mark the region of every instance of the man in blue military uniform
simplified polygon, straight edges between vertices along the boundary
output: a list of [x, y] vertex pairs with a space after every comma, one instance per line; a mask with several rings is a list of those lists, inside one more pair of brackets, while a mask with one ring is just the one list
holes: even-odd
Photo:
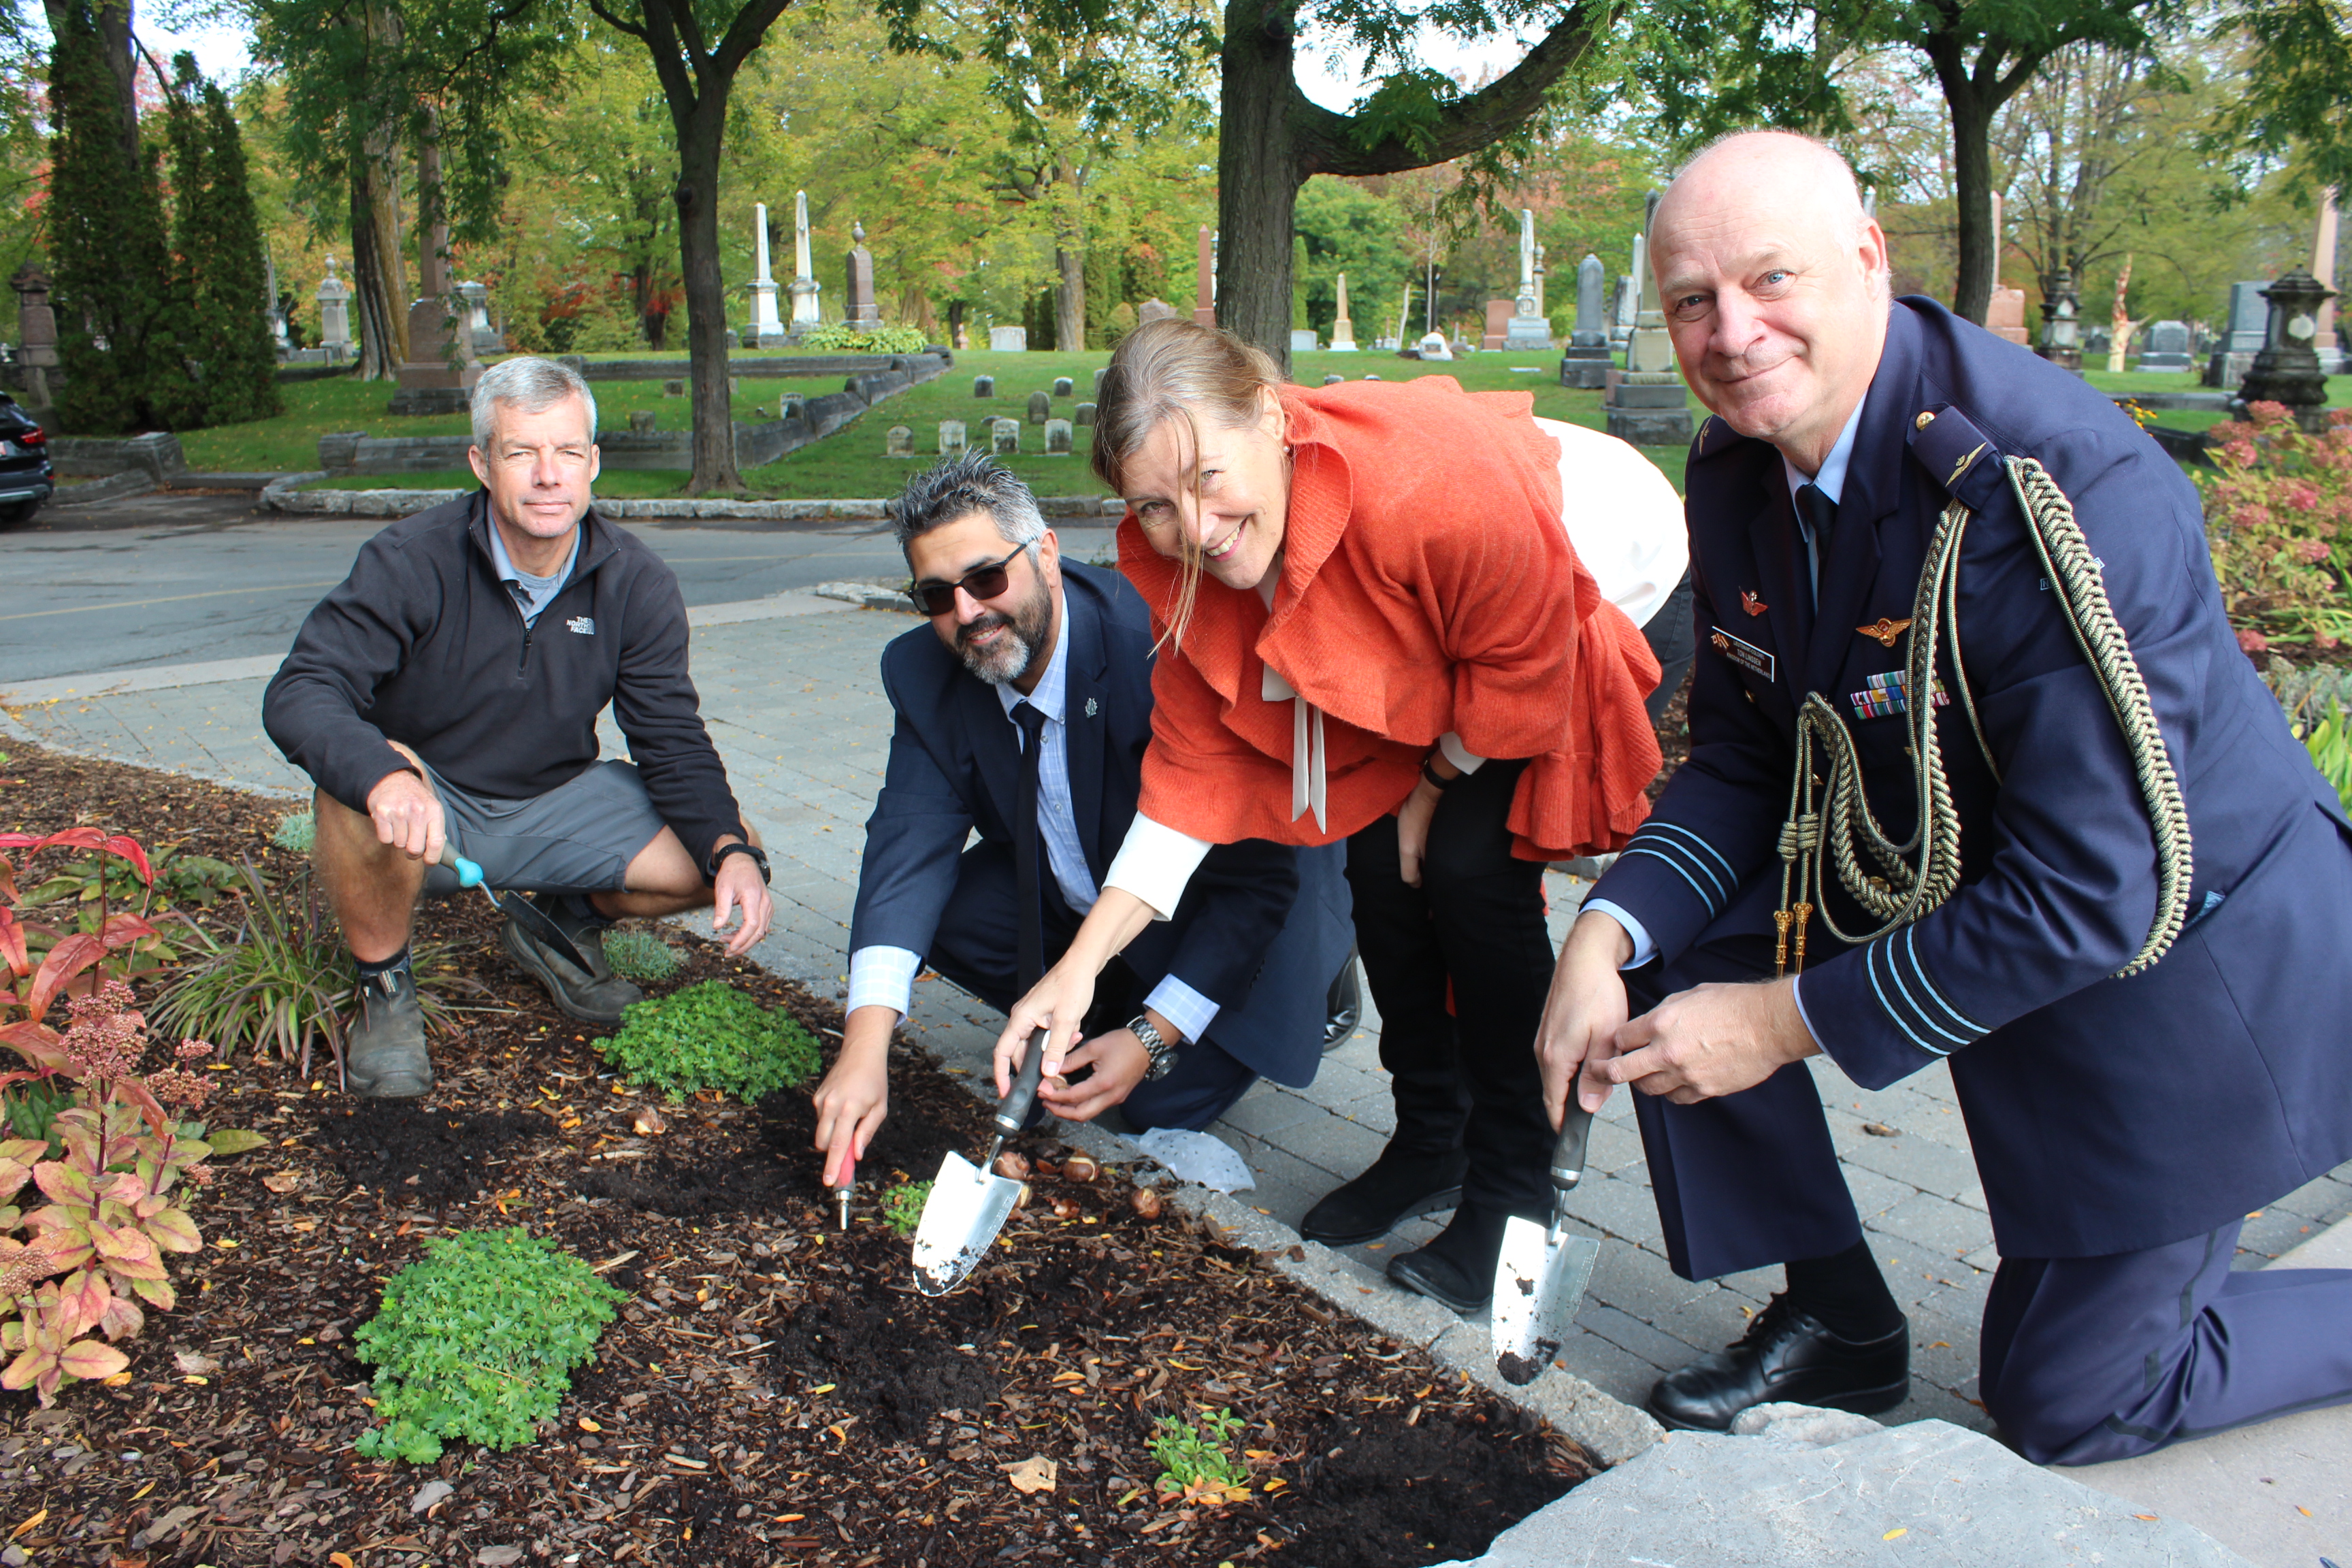
[[1841, 159], [1806, 137], [1759, 132], [1717, 142], [1683, 171], [1655, 212], [1651, 250], [1684, 375], [1714, 414], [1695, 442], [1686, 481], [1699, 643], [1689, 759], [1571, 929], [1539, 1045], [1555, 1115], [1572, 1087], [1590, 1109], [1617, 1083], [1633, 1086], [1672, 1266], [1691, 1279], [1785, 1263], [1788, 1286], [1738, 1342], [1662, 1379], [1651, 1407], [1669, 1426], [1721, 1429], [1745, 1407], [1778, 1398], [1879, 1412], [1907, 1392], [1907, 1328], [1864, 1241], [1804, 1058], [1818, 1054], [1872, 1089], [1948, 1060], [2003, 1259], [1986, 1305], [1979, 1384], [1986, 1407], [2035, 1461], [2086, 1464], [2352, 1396], [2352, 1271], [2230, 1272], [2241, 1217], [2352, 1156], [2352, 1076], [2343, 1036], [2352, 1007], [2352, 828], [2236, 645], [2218, 595], [2193, 485], [2103, 395], [1923, 299], [1889, 300], [1886, 245]]

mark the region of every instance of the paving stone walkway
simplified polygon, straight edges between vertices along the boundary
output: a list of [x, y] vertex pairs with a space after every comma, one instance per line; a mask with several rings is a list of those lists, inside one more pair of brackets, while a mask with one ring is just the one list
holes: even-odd
[[[891, 724], [876, 668], [882, 645], [917, 622], [794, 594], [755, 604], [696, 609], [694, 676], [740, 797], [772, 847], [778, 923], [758, 957], [774, 968], [838, 995], [866, 819], [884, 770]], [[1995, 1259], [1983, 1199], [1948, 1073], [1939, 1067], [1884, 1092], [1863, 1091], [1821, 1061], [1811, 1064], [1872, 1247], [1913, 1321], [1916, 1394], [1890, 1424], [1933, 1416], [1982, 1431], [1989, 1423], [1974, 1403], [1978, 1323]], [[1607, 1243], [1565, 1364], [1601, 1390], [1638, 1406], [1659, 1373], [1733, 1339], [1780, 1282], [1772, 1269], [1694, 1286], [1668, 1270], [1631, 1106], [1620, 1095], [1598, 1121], [1576, 1216]], [[77, 677], [27, 702], [0, 693], [6, 731], [55, 746], [294, 795], [308, 788], [261, 733], [257, 705], [266, 673], [223, 667], [202, 672], [203, 684], [159, 687], [104, 693], [106, 679]], [[1377, 1154], [1391, 1121], [1375, 1016], [1326, 1059], [1315, 1085], [1299, 1092], [1261, 1084], [1215, 1130], [1244, 1153], [1258, 1182], [1241, 1199], [1285, 1226]], [[2249, 1218], [2240, 1265], [2257, 1267], [2352, 1212], [2352, 1164]], [[985, 1006], [936, 979], [918, 985], [912, 1028], [952, 1072], [981, 1074], [998, 1021]], [[1382, 1245], [1348, 1250], [1370, 1268], [1435, 1233], [1431, 1220], [1413, 1222]], [[1586, 885], [1556, 872], [1548, 879], [1556, 932], [1570, 920]]]

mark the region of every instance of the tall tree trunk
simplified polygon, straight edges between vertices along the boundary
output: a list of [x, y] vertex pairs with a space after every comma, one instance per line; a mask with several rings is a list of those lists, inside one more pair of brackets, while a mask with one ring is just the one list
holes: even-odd
[[725, 115], [730, 83], [706, 83], [689, 116], [684, 116], [679, 139], [680, 172], [675, 196], [678, 210], [692, 400], [693, 468], [688, 494], [744, 489], [735, 453], [728, 373], [726, 296], [720, 267], [717, 195]]
[[390, 188], [396, 172], [389, 160], [365, 152], [353, 159], [350, 184], [353, 296], [362, 342], [358, 374], [362, 380], [388, 379], [409, 356], [406, 337], [407, 291], [400, 242], [396, 190]]
[[1974, 83], [1956, 69], [1944, 84], [1952, 125], [1957, 217], [1958, 262], [1953, 307], [1955, 314], [1981, 326], [1986, 320], [1997, 269], [1997, 238], [1992, 230], [1991, 200], [1993, 180], [1990, 138], [1992, 110]]
[[1087, 242], [1083, 170], [1065, 158], [1055, 160], [1051, 197], [1057, 279], [1055, 302], [1056, 345], [1064, 351], [1083, 350], [1087, 345], [1087, 290], [1085, 273]]
[[1219, 325], [1270, 353], [1286, 374], [1288, 368], [1294, 223], [1297, 192], [1306, 177], [1290, 110], [1294, 95], [1295, 24], [1289, 0], [1228, 0], [1222, 48], [1219, 156], [1220, 234], [1216, 273], [1216, 308]]

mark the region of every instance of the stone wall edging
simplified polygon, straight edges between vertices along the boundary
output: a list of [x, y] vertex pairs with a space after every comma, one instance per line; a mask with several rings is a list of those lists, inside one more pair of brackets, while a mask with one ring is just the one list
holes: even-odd
[[[690, 519], [786, 522], [886, 521], [891, 498], [865, 498], [757, 500], [719, 498], [601, 498], [595, 503], [601, 514], [613, 519]], [[318, 470], [279, 476], [260, 492], [263, 509], [292, 515], [407, 516], [469, 492], [460, 490], [383, 489], [360, 490], [307, 489], [300, 487], [337, 476]], [[1126, 504], [1117, 498], [1066, 496], [1038, 498], [1041, 513], [1049, 518], [1082, 519], [1122, 517]]]

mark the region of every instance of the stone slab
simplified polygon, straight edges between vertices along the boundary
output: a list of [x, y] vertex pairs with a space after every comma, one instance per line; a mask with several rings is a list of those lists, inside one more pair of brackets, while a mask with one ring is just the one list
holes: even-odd
[[2138, 1510], [2062, 1476], [2032, 1466], [1982, 1435], [1932, 1419], [1819, 1447], [1776, 1437], [1674, 1433], [1636, 1458], [1587, 1482], [1496, 1539], [1476, 1568], [1842, 1568], [1899, 1563], [1907, 1568], [2058, 1568], [2078, 1564], [2167, 1564], [2170, 1568], [2247, 1568], [2247, 1560], [2183, 1521]]

